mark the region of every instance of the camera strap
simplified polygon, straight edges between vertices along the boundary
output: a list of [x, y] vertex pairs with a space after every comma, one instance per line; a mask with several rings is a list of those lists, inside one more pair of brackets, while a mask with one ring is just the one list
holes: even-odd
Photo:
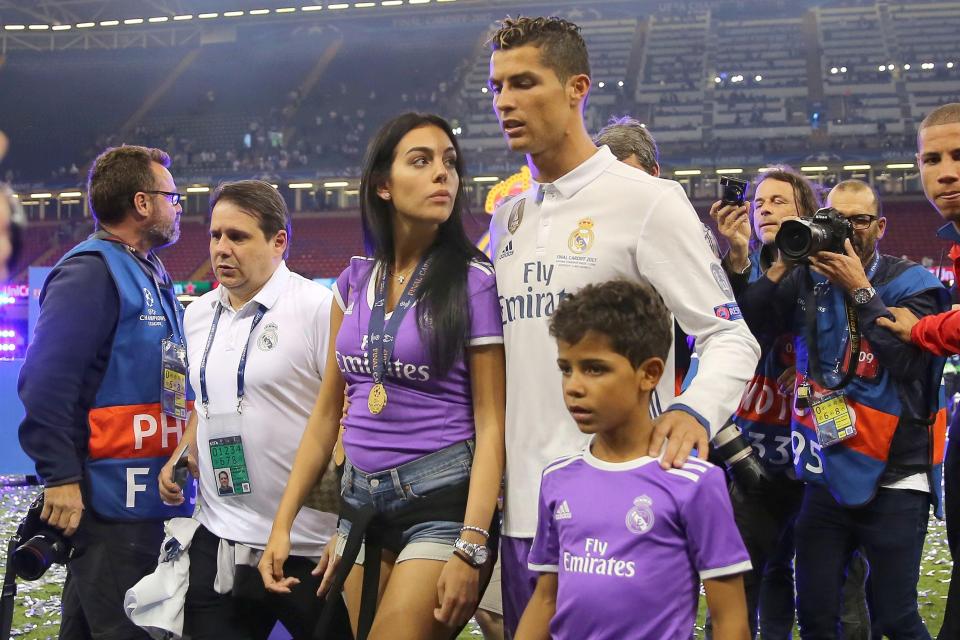
[[6, 569], [2, 589], [2, 595], [0, 595], [0, 638], [10, 638], [14, 611], [15, 599], [17, 591], [16, 580], [16, 575], [12, 568], [12, 560], [14, 552], [20, 541], [18, 536], [14, 536], [8, 543], [6, 562]]
[[861, 356], [861, 338], [858, 318], [855, 310], [844, 297], [844, 306], [847, 318], [847, 328], [850, 339], [850, 361], [845, 365], [840, 362], [840, 381], [835, 385], [828, 384], [823, 375], [820, 360], [820, 354], [818, 342], [817, 317], [818, 311], [815, 289], [815, 285], [808, 266], [805, 270], [807, 289], [805, 296], [805, 336], [808, 347], [808, 376], [820, 386], [828, 390], [838, 390], [850, 383], [854, 376]]

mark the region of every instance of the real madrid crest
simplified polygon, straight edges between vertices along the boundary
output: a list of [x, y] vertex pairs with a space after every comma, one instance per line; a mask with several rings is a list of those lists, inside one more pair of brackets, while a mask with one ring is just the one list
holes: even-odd
[[509, 233], [514, 234], [522, 222], [525, 202], [525, 198], [521, 198], [513, 207], [509, 216], [507, 226]]
[[578, 228], [571, 233], [568, 239], [568, 246], [571, 251], [576, 254], [583, 254], [589, 251], [594, 244], [595, 234], [593, 230], [594, 224], [591, 218], [583, 218], [578, 221]]
[[627, 529], [632, 533], [639, 535], [647, 533], [653, 526], [655, 520], [652, 508], [652, 499], [645, 495], [634, 498], [634, 506], [627, 512], [625, 520]]
[[278, 344], [278, 325], [272, 322], [267, 324], [257, 341], [258, 348], [262, 351], [272, 351]]

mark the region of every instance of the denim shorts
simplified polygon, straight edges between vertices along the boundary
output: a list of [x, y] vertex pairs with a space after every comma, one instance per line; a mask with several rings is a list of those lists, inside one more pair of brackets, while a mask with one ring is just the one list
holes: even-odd
[[[356, 468], [346, 460], [341, 483], [341, 494], [344, 501], [354, 508], [361, 508], [372, 503], [379, 512], [385, 514], [402, 509], [413, 501], [439, 490], [469, 481], [475, 447], [472, 439], [445, 448], [394, 468], [368, 474]], [[426, 559], [446, 561], [452, 556], [454, 542], [459, 536], [463, 522], [436, 520], [414, 525], [404, 530], [401, 539], [401, 549], [396, 562], [414, 559]], [[337, 554], [342, 555], [351, 525], [349, 520], [341, 517], [338, 534]], [[364, 551], [362, 547], [355, 564], [363, 564]]]

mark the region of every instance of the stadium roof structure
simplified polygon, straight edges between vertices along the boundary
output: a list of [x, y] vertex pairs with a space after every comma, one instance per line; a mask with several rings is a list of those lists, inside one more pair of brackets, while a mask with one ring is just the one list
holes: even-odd
[[[445, 15], [474, 11], [502, 11], [504, 15], [547, 13], [575, 18], [578, 13], [591, 14], [591, 4], [578, 0], [219, 0], [0, 0], [0, 55], [10, 50], [122, 49], [133, 47], [194, 45], [203, 43], [205, 33], [228, 30], [243, 25], [268, 24], [294, 20], [329, 21], [349, 19], [387, 19]], [[603, 6], [623, 5], [642, 13], [655, 10], [663, 4], [657, 0], [604, 0]], [[696, 5], [723, 7], [728, 5], [743, 8], [744, 0], [707, 0]], [[793, 4], [816, 5], [818, 0], [799, 0]], [[770, 4], [765, 0], [745, 0], [758, 5]]]

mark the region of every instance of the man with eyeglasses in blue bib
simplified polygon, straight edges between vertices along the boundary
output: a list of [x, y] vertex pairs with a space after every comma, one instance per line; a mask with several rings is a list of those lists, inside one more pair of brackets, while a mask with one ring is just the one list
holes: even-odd
[[193, 486], [188, 486], [189, 499], [178, 505], [163, 504], [154, 478], [180, 442], [193, 400], [188, 384], [183, 332], [183, 308], [174, 294], [173, 283], [154, 250], [178, 241], [182, 198], [169, 171], [170, 157], [162, 150], [133, 146], [106, 149], [92, 164], [87, 187], [90, 206], [98, 226], [97, 232], [66, 253], [48, 276], [40, 295], [40, 314], [19, 380], [19, 392], [26, 414], [18, 432], [23, 449], [33, 459], [44, 486], [42, 519], [68, 536], [77, 551], [68, 563], [62, 603], [61, 639], [128, 640], [150, 637], [126, 618], [123, 608], [124, 592], [154, 568], [164, 533], [163, 520], [192, 514], [194, 499]]

